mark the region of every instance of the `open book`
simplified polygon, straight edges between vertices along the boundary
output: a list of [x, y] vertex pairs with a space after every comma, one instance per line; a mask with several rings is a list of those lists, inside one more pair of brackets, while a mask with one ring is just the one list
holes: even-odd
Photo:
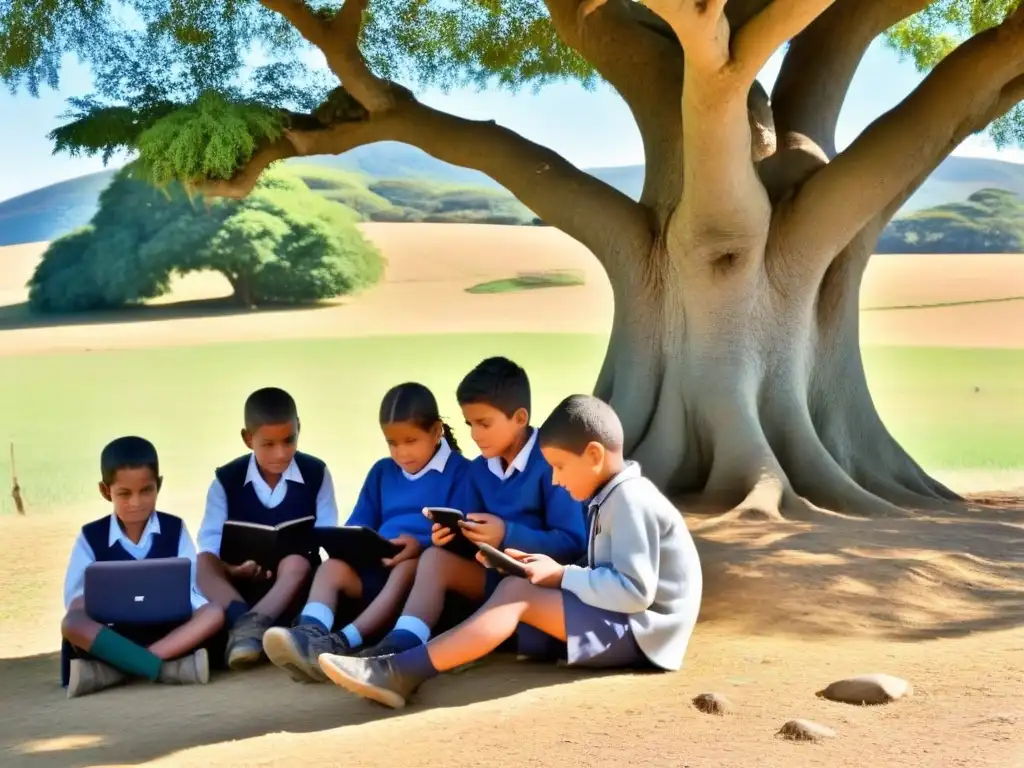
[[233, 520], [225, 521], [220, 551], [221, 561], [231, 565], [239, 565], [252, 559], [264, 569], [276, 571], [279, 561], [286, 557], [295, 554], [307, 556], [315, 550], [314, 530], [315, 516], [309, 516], [282, 523], [276, 526]]
[[401, 551], [402, 547], [394, 544], [371, 528], [360, 526], [321, 527], [316, 530], [316, 541], [319, 547], [325, 550], [329, 557], [343, 561], [355, 569], [380, 566], [382, 559], [393, 557]]

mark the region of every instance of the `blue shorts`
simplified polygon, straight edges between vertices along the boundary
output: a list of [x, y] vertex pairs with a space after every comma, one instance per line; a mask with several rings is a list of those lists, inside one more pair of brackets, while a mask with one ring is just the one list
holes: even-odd
[[636, 642], [628, 615], [594, 607], [583, 602], [572, 592], [562, 590], [566, 634], [566, 642], [562, 642], [530, 625], [520, 624], [517, 630], [518, 651], [521, 655], [541, 659], [563, 659], [571, 666], [590, 668], [617, 668], [630, 669], [650, 667], [649, 661]]

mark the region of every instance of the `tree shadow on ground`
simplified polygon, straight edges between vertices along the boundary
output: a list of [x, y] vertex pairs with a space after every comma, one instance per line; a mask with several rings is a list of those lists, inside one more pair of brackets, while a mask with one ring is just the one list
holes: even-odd
[[326, 308], [337, 305], [329, 302], [299, 305], [285, 305], [265, 304], [255, 308], [248, 308], [240, 305], [228, 298], [218, 298], [129, 307], [120, 309], [90, 312], [45, 314], [31, 311], [27, 303], [0, 306], [0, 331], [40, 328], [51, 328], [86, 325], [100, 325], [190, 319], [201, 319], [273, 312], [287, 313], [293, 311]]
[[725, 522], [695, 516], [689, 519], [702, 556], [705, 584], [701, 620], [732, 626], [745, 633], [840, 636], [867, 635], [891, 640], [908, 641], [958, 636], [1024, 626], [1024, 508], [974, 507], [960, 515], [912, 514], [900, 519], [866, 520], [827, 516], [811, 521], [775, 523]]
[[525, 691], [571, 682], [581, 676], [581, 672], [543, 664], [517, 663], [507, 654], [425, 685], [425, 699], [397, 712], [357, 698], [331, 684], [296, 684], [276, 668], [269, 666], [245, 673], [216, 673], [208, 686], [164, 687], [141, 682], [68, 701], [58, 682], [59, 660], [56, 652], [22, 658], [0, 659], [0, 707], [5, 713], [0, 725], [0, 765], [46, 768], [81, 768], [102, 764], [135, 764], [193, 747], [255, 737], [274, 732], [311, 733], [414, 713], [439, 706], [456, 707], [509, 696]]

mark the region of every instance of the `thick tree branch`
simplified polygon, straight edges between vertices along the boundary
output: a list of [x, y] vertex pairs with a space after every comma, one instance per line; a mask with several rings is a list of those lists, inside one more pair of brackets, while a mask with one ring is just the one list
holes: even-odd
[[732, 67], [743, 80], [752, 82], [776, 50], [811, 24], [835, 0], [774, 0], [734, 33], [732, 41]]
[[260, 0], [261, 4], [287, 19], [309, 43], [321, 50], [330, 68], [339, 78], [347, 91], [371, 113], [382, 112], [394, 106], [396, 95], [390, 83], [377, 77], [371, 72], [358, 48], [358, 39], [362, 24], [362, 16], [370, 0], [346, 0], [342, 7], [333, 18], [326, 20], [317, 15], [303, 0]]
[[343, 122], [317, 129], [289, 129], [282, 138], [260, 149], [231, 182], [212, 182], [200, 188], [206, 193], [241, 198], [251, 190], [263, 170], [274, 161], [293, 156], [332, 155], [378, 141], [400, 141], [418, 147], [442, 161], [484, 172], [504, 186], [542, 219], [583, 243], [612, 271], [626, 264], [615, 264], [616, 257], [630, 257], [650, 246], [652, 235], [645, 208], [607, 184], [576, 168], [556, 153], [490, 121], [472, 121], [433, 109], [410, 99], [397, 101], [394, 109], [360, 120]]
[[835, 131], [839, 116], [854, 75], [869, 45], [884, 31], [928, 5], [930, 0], [838, 0], [792, 41], [773, 89], [772, 102], [778, 136], [788, 142], [792, 133], [804, 137], [817, 145], [828, 159], [835, 157]]
[[807, 180], [786, 209], [777, 218], [795, 240], [804, 244], [808, 253], [821, 254], [825, 261], [814, 268], [824, 270], [828, 262], [910, 185], [945, 157], [1003, 101], [1003, 88], [1024, 72], [1024, 6], [1020, 6], [1003, 24], [973, 37], [947, 56], [901, 104], [876, 120], [852, 145]]

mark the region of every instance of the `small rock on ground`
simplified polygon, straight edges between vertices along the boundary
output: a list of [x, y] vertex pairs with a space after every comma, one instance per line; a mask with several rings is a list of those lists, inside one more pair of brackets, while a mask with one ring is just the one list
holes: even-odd
[[791, 740], [800, 741], [817, 742], [836, 737], [835, 731], [828, 727], [808, 720], [796, 719], [783, 724], [777, 735]]
[[907, 680], [886, 674], [868, 674], [837, 681], [816, 694], [820, 697], [839, 702], [860, 705], [878, 705], [898, 700], [912, 694], [913, 688]]
[[700, 711], [707, 714], [721, 715], [725, 715], [733, 710], [733, 706], [730, 700], [722, 694], [712, 692], [698, 695], [692, 701], [693, 705]]

